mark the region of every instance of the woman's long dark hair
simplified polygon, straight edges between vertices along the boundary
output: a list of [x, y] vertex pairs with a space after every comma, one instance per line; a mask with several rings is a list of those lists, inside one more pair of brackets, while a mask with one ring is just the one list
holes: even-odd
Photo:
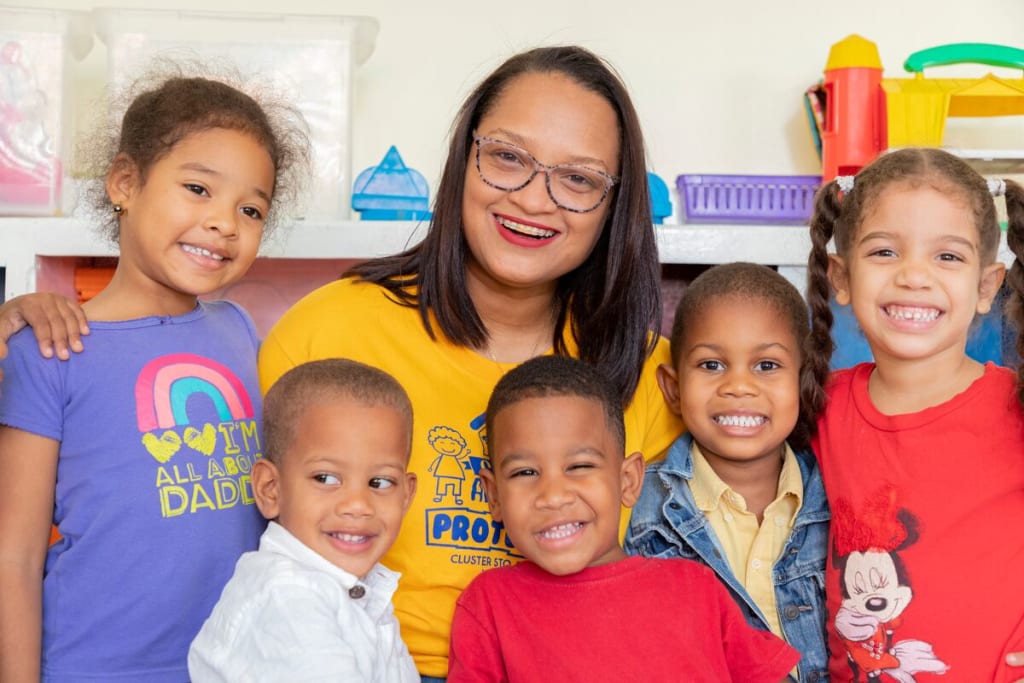
[[418, 308], [428, 334], [435, 336], [430, 317], [431, 312], [445, 337], [457, 344], [478, 349], [486, 344], [489, 335], [468, 293], [466, 278], [467, 243], [463, 231], [462, 207], [466, 172], [475, 128], [514, 79], [527, 73], [559, 73], [604, 98], [615, 111], [619, 122], [620, 182], [607, 200], [613, 203], [597, 243], [585, 262], [559, 280], [556, 292], [557, 321], [553, 341], [556, 353], [568, 355], [561, 331], [568, 320], [582, 360], [600, 369], [613, 382], [627, 406], [631, 401], [644, 363], [657, 341], [651, 330], [661, 328], [660, 269], [649, 201], [645, 152], [638, 118], [623, 82], [603, 60], [584, 48], [573, 46], [536, 48], [508, 59], [480, 84], [463, 104], [453, 126], [449, 151], [438, 189], [429, 230], [421, 243], [399, 254], [367, 261], [350, 269], [344, 274], [384, 286], [399, 303]]

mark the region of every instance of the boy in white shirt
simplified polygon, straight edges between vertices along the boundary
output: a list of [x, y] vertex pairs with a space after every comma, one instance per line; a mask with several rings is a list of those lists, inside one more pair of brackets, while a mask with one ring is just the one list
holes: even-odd
[[243, 554], [217, 605], [192, 644], [188, 661], [192, 682], [320, 680], [417, 683], [421, 680], [400, 634], [391, 601], [399, 576], [377, 562], [394, 541], [416, 488], [416, 476], [407, 471], [411, 443], [412, 409], [406, 393], [394, 378], [382, 371], [350, 360], [328, 359], [298, 365], [280, 378], [265, 395], [263, 418], [264, 456], [252, 466], [253, 495], [262, 514], [271, 520], [257, 551]]

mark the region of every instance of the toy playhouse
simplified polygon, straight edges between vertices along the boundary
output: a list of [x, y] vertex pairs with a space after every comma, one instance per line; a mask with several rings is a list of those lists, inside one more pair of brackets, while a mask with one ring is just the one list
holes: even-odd
[[1024, 115], [1024, 78], [1001, 78], [989, 73], [977, 78], [934, 78], [923, 75], [928, 67], [967, 63], [1024, 69], [1024, 49], [981, 43], [959, 43], [930, 48], [910, 55], [903, 67], [914, 76], [907, 78], [884, 78], [876, 44], [858, 35], [852, 35], [831, 46], [822, 87], [824, 95], [824, 127], [821, 133], [823, 176], [826, 181], [838, 175], [854, 174], [886, 149], [909, 146], [942, 146], [947, 117], [982, 117]]

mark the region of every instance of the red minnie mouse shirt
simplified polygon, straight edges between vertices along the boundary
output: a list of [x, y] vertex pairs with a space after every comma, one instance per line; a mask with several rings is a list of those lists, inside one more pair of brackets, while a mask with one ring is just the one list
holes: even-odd
[[966, 391], [939, 405], [912, 414], [884, 415], [873, 406], [866, 387], [874, 364], [864, 364], [835, 373], [828, 389], [829, 401], [813, 446], [819, 458], [833, 517], [826, 581], [831, 676], [833, 681], [963, 682], [1016, 681], [1024, 671], [1004, 664], [1006, 653], [1024, 650], [1024, 512], [1024, 418], [1016, 396], [1013, 372], [992, 364]]

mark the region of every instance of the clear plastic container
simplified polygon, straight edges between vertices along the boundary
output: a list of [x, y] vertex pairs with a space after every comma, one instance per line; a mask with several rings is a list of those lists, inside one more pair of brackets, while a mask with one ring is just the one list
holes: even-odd
[[93, 10], [97, 34], [107, 47], [109, 79], [115, 90], [132, 83], [158, 57], [210, 61], [215, 68], [235, 68], [243, 77], [254, 76], [269, 82], [304, 114], [311, 130], [314, 181], [310, 189], [307, 217], [333, 219], [349, 217], [351, 174], [351, 124], [354, 95], [354, 69], [371, 55], [378, 30], [377, 20], [367, 17], [356, 17], [107, 8]]
[[44, 9], [0, 7], [0, 215], [54, 215], [61, 212], [61, 195], [70, 140], [68, 135], [69, 107], [68, 87], [71, 82], [68, 73], [72, 60], [84, 58], [92, 46], [90, 18], [86, 13]]

